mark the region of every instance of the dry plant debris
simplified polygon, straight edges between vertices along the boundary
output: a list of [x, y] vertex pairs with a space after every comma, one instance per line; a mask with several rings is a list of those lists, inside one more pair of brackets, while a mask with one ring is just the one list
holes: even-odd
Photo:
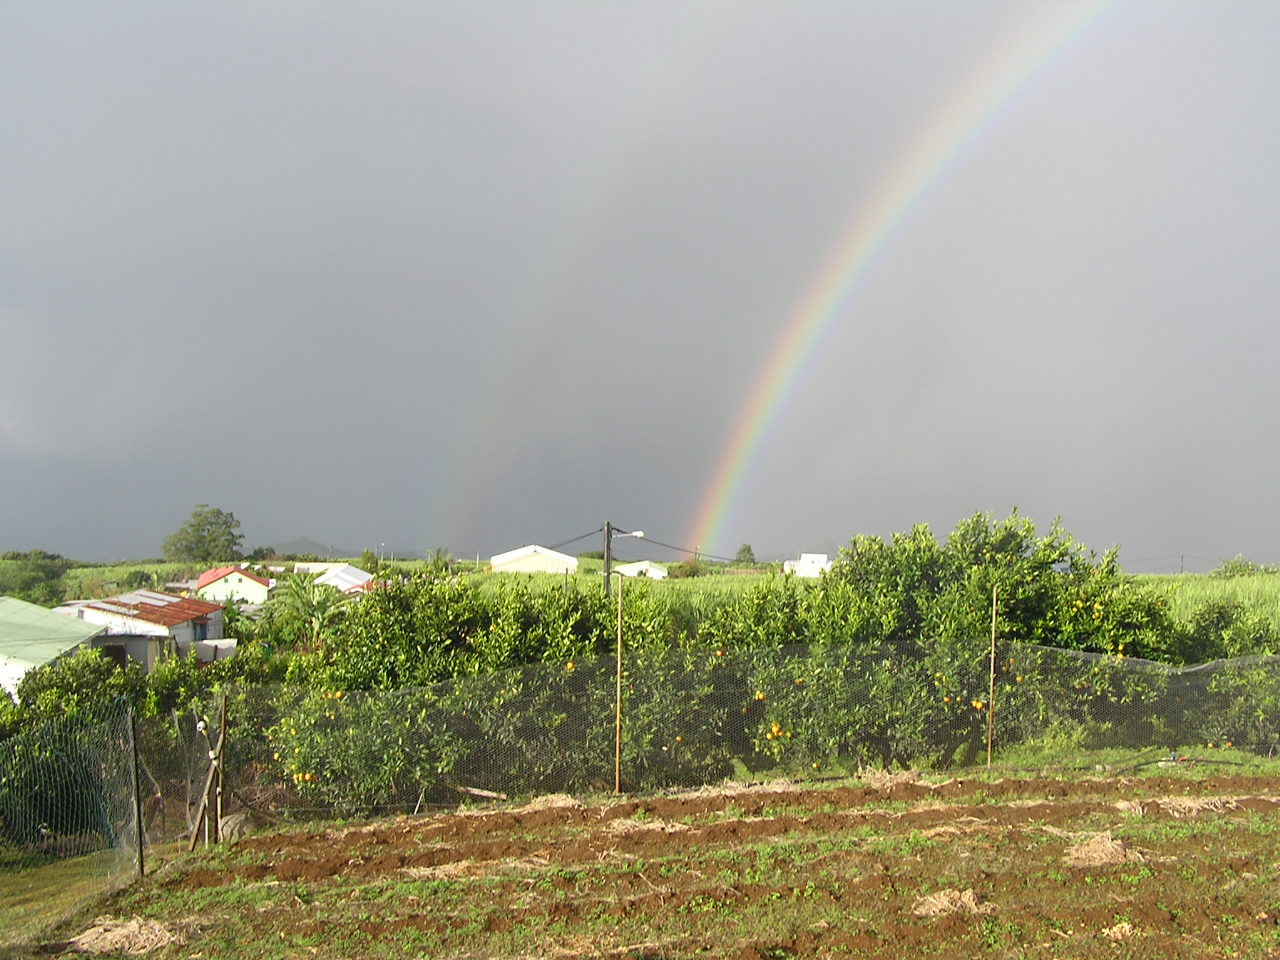
[[944, 916], [959, 912], [963, 912], [973, 915], [989, 914], [995, 910], [993, 905], [979, 903], [975, 892], [971, 888], [963, 891], [952, 889], [941, 890], [918, 898], [912, 908], [914, 914], [923, 917], [935, 917]]
[[112, 953], [123, 953], [131, 955], [141, 955], [183, 941], [182, 935], [161, 924], [136, 918], [121, 921], [107, 917], [97, 919], [91, 927], [69, 942], [71, 952], [96, 955]]
[[1139, 851], [1112, 837], [1109, 830], [1068, 847], [1064, 852], [1064, 858], [1068, 864], [1079, 867], [1096, 866], [1143, 861], [1147, 858]]

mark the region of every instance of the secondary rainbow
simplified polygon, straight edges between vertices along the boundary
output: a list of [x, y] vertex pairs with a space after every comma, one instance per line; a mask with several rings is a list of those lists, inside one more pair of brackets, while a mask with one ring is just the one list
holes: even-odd
[[476, 498], [484, 488], [482, 480], [500, 468], [501, 452], [493, 445], [494, 424], [517, 404], [515, 397], [525, 379], [520, 373], [535, 340], [563, 307], [566, 294], [598, 236], [608, 228], [610, 216], [646, 158], [645, 144], [704, 62], [704, 50], [739, 12], [734, 5], [710, 4], [691, 8], [685, 20], [649, 66], [650, 73], [627, 108], [618, 110], [620, 119], [599, 161], [564, 207], [562, 220], [518, 287], [517, 301], [510, 309], [511, 319], [500, 334], [493, 337], [494, 357], [471, 402], [459, 413], [450, 443], [453, 453], [440, 459], [453, 467], [441, 472], [440, 486], [425, 505], [424, 531], [428, 544], [464, 544], [481, 506]]
[[688, 542], [715, 553], [724, 526], [750, 468], [806, 364], [835, 320], [848, 317], [848, 310], [859, 289], [897, 230], [973, 141], [1017, 95], [1112, 4], [1113, 0], [1099, 0], [1084, 5], [1043, 5], [1009, 37], [955, 94], [944, 101], [888, 166], [853, 217], [808, 290], [789, 317], [731, 431], [698, 508]]

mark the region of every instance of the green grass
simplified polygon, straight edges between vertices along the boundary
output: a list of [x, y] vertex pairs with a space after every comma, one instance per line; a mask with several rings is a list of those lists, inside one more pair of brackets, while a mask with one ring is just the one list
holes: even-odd
[[1179, 623], [1187, 623], [1191, 621], [1197, 609], [1211, 602], [1239, 603], [1248, 611], [1262, 615], [1276, 630], [1280, 630], [1280, 574], [1259, 574], [1237, 577], [1215, 577], [1199, 574], [1180, 575], [1140, 575], [1135, 578], [1139, 586], [1157, 591], [1165, 597], [1174, 620]]
[[68, 914], [81, 905], [128, 881], [133, 876], [122, 863], [119, 851], [108, 850], [86, 856], [62, 860], [18, 872], [0, 871], [0, 945], [15, 941], [9, 938], [28, 937], [33, 931], [43, 929]]
[[62, 578], [66, 599], [88, 599], [109, 596], [128, 589], [125, 585], [130, 575], [140, 572], [152, 578], [152, 588], [163, 590], [166, 583], [192, 579], [205, 569], [204, 565], [176, 563], [143, 563], [139, 564], [120, 564], [96, 566], [77, 566], [67, 571]]

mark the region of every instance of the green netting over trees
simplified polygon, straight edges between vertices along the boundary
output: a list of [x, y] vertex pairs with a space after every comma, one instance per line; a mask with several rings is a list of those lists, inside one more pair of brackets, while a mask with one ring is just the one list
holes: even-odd
[[[232, 689], [228, 694], [227, 808], [248, 805], [268, 815], [293, 818], [409, 812], [477, 797], [613, 790], [615, 771], [615, 659], [609, 657], [547, 663], [393, 692], [342, 692], [280, 687]], [[795, 645], [778, 648], [648, 647], [627, 655], [623, 674], [621, 780], [624, 791], [651, 791], [725, 780], [854, 772], [865, 765], [947, 769], [985, 763], [991, 683], [990, 651], [980, 640], [963, 649], [896, 645]], [[1184, 667], [1020, 644], [1005, 644], [997, 651], [993, 735], [995, 756], [1042, 745], [1046, 757], [1069, 761], [1072, 750], [1178, 751], [1213, 743], [1270, 755], [1280, 743], [1280, 657], [1255, 657]], [[168, 835], [188, 828], [207, 768], [207, 744], [194, 733], [195, 714], [143, 730], [146, 769], [159, 793], [150, 810], [168, 813], [164, 829], [149, 821], [148, 830]]]

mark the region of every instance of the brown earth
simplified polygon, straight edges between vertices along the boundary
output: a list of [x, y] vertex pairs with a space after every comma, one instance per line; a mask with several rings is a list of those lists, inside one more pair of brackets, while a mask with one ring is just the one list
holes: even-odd
[[[152, 956], [217, 956], [212, 944], [235, 940], [245, 956], [414, 956], [663, 958], [721, 955], [740, 958], [964, 956], [1089, 957], [1280, 957], [1280, 778], [1244, 776], [1169, 776], [1122, 779], [986, 781], [960, 778], [934, 785], [898, 775], [873, 782], [735, 787], [585, 805], [561, 796], [522, 806], [390, 820], [357, 826], [249, 836], [227, 850], [179, 863], [135, 888], [117, 905], [122, 917], [194, 897], [211, 906], [202, 919], [172, 917], [187, 942], [158, 946]], [[256, 905], [223, 913], [215, 904], [233, 894]]]

